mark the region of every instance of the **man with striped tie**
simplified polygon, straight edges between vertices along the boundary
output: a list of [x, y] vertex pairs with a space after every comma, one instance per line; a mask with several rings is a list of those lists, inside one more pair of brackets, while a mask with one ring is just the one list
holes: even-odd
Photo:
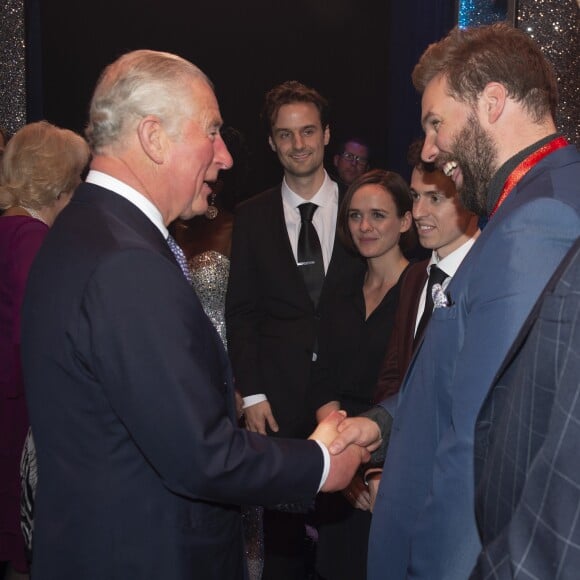
[[245, 578], [240, 505], [312, 501], [318, 490], [334, 490], [346, 486], [364, 455], [361, 449], [332, 460], [324, 445], [342, 417], [336, 415], [317, 429], [315, 441], [275, 440], [238, 428], [231, 371], [224, 346], [181, 269], [183, 257], [167, 232], [167, 225], [178, 217], [187, 219], [206, 211], [211, 182], [233, 162], [220, 134], [222, 119], [210, 81], [196, 66], [172, 54], [141, 50], [125, 54], [103, 71], [92, 100], [87, 135], [94, 154], [86, 183], [79, 187], [66, 213], [58, 220], [32, 268], [24, 306], [22, 355], [27, 398], [37, 451], [39, 479], [35, 505], [32, 574], [38, 580], [101, 580], [105, 578], [187, 580], [196, 577], [216, 580]]

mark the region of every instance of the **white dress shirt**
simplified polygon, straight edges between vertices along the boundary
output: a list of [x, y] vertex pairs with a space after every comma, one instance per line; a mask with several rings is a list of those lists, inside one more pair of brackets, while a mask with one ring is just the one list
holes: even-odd
[[333, 250], [338, 210], [338, 185], [325, 173], [324, 182], [316, 194], [309, 200], [304, 199], [291, 190], [284, 177], [281, 188], [284, 214], [287, 231], [294, 256], [297, 262], [297, 252], [298, 240], [301, 227], [301, 218], [298, 206], [309, 201], [318, 206], [313, 216], [312, 222], [317, 232], [321, 246], [325, 273], [327, 272]]

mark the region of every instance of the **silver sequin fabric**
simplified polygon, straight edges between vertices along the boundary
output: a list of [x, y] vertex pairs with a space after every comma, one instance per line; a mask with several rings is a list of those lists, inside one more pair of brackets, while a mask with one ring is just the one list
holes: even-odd
[[25, 33], [24, 12], [24, 0], [0, 0], [0, 125], [11, 135], [26, 123]]
[[[189, 265], [192, 275], [194, 288], [205, 312], [215, 327], [227, 349], [225, 322], [225, 302], [229, 270], [229, 258], [220, 253], [215, 251], [207, 251], [189, 259]], [[242, 506], [242, 512], [246, 558], [250, 580], [261, 580], [263, 566], [263, 540], [262, 517], [263, 508], [258, 506]]]
[[227, 343], [225, 327], [225, 301], [229, 271], [229, 257], [215, 251], [206, 251], [189, 259], [189, 264], [192, 274], [194, 288], [205, 312], [213, 324], [227, 349]]

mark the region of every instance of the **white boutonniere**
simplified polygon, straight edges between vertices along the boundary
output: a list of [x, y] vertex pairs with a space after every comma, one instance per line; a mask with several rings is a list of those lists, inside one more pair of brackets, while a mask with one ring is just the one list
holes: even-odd
[[445, 292], [441, 284], [434, 284], [432, 288], [432, 296], [433, 300], [434, 308], [445, 308], [449, 307], [452, 303], [450, 296]]

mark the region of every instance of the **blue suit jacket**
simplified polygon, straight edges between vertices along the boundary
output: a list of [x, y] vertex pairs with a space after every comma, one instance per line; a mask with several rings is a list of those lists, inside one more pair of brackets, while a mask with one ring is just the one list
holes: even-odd
[[580, 520], [578, 513], [580, 499], [580, 237], [558, 270], [510, 351], [500, 377], [489, 394], [478, 416], [475, 445], [476, 513], [483, 546], [473, 578], [511, 579], [515, 577], [577, 579], [580, 568]]
[[470, 573], [480, 548], [474, 512], [473, 443], [476, 416], [513, 341], [550, 277], [580, 231], [580, 155], [574, 145], [554, 152], [539, 163], [523, 178], [488, 224], [447, 288], [452, 302], [449, 307], [435, 309], [421, 345], [412, 362], [401, 390], [382, 479], [373, 518], [369, 547], [369, 579], [423, 578], [427, 580], [448, 579], [464, 580]]
[[236, 427], [231, 372], [223, 345], [158, 229], [134, 206], [120, 196], [94, 185], [82, 185], [50, 231], [31, 270], [24, 306], [22, 347], [26, 390], [38, 458], [39, 481], [36, 499], [32, 573], [37, 580], [165, 579], [170, 580], [244, 578], [240, 512], [235, 504], [310, 502], [317, 490], [322, 470], [322, 453], [314, 441], [271, 440]]

